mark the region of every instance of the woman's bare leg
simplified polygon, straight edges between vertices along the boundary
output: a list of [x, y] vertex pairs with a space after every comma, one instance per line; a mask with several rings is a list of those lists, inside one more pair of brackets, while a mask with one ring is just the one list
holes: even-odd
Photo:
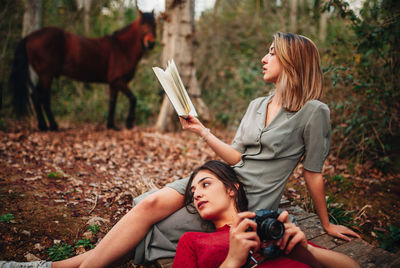
[[171, 188], [166, 187], [148, 196], [142, 201], [128, 212], [107, 234], [94, 249], [83, 254], [60, 262], [54, 262], [52, 268], [71, 267], [106, 267], [118, 261], [131, 252], [143, 238], [151, 226], [161, 220], [172, 214], [183, 206], [183, 195]]
[[84, 260], [85, 259], [94, 251], [92, 250], [91, 250], [84, 253], [73, 257], [62, 261], [53, 262], [52, 264], [52, 268], [78, 268]]

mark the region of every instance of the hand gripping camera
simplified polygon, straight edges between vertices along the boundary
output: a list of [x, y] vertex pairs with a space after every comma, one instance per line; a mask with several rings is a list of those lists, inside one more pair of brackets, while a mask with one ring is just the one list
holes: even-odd
[[[263, 209], [255, 211], [256, 217], [251, 219], [257, 223], [257, 228], [256, 232], [260, 239], [262, 244], [267, 245], [261, 248], [261, 254], [264, 258], [261, 262], [266, 259], [276, 257], [280, 252], [280, 248], [271, 242], [278, 240], [283, 237], [285, 230], [284, 224], [277, 220], [279, 213], [272, 210]], [[248, 267], [251, 261], [257, 264], [261, 263], [252, 256], [253, 252], [251, 250], [248, 259], [246, 263], [243, 267]]]

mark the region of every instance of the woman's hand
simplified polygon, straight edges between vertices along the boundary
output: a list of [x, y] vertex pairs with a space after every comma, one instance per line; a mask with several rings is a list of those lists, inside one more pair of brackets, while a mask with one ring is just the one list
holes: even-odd
[[258, 251], [260, 247], [260, 241], [258, 236], [256, 232], [257, 228], [257, 223], [248, 218], [254, 218], [256, 215], [252, 212], [244, 212], [237, 214], [230, 229], [229, 251], [224, 263], [219, 267], [240, 267], [246, 263], [250, 249], [254, 252]]
[[285, 232], [283, 237], [279, 240], [277, 241], [276, 245], [280, 246], [280, 250], [285, 250], [285, 254], [289, 254], [291, 252], [295, 245], [299, 244], [307, 249], [307, 245], [308, 246], [306, 237], [303, 231], [297, 226], [289, 221], [289, 215], [287, 211], [284, 211], [279, 215], [278, 220], [284, 223], [285, 228]]
[[330, 235], [335, 237], [340, 238], [346, 241], [352, 241], [350, 240], [352, 239], [345, 235], [347, 235], [352, 236], [357, 238], [361, 238], [359, 235], [350, 229], [346, 227], [341, 225], [337, 225], [330, 223], [325, 227], [324, 226], [325, 231]]
[[200, 120], [195, 117], [189, 114], [187, 118], [178, 117], [184, 130], [188, 130], [197, 134], [201, 136], [202, 137], [206, 134], [207, 130], [204, 126], [200, 121]]

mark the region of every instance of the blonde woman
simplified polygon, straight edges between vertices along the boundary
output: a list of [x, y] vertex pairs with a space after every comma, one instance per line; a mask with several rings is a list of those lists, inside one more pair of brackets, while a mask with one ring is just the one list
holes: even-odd
[[[275, 89], [271, 95], [255, 99], [250, 104], [243, 118], [231, 145], [225, 143], [212, 134], [197, 118], [191, 116], [186, 119], [180, 119], [184, 129], [200, 135], [220, 158], [232, 166], [244, 185], [249, 203], [249, 210], [264, 209], [277, 209], [287, 180], [299, 162], [302, 161], [307, 188], [313, 200], [323, 228], [331, 235], [346, 240], [350, 240], [349, 236], [360, 238], [356, 233], [346, 227], [329, 223], [325, 199], [323, 179], [321, 171], [330, 146], [331, 131], [330, 126], [330, 114], [328, 106], [320, 101], [323, 94], [322, 75], [318, 50], [314, 43], [306, 37], [289, 33], [278, 33], [273, 36], [273, 40], [268, 52], [262, 59], [262, 72], [264, 81], [275, 84]], [[155, 192], [145, 194], [134, 200], [138, 204], [121, 219], [93, 250], [65, 261], [53, 263], [51, 267], [103, 267], [112, 265], [124, 257], [132, 256], [131, 250], [135, 248], [135, 263], [174, 256], [177, 243], [182, 234], [188, 231], [204, 231], [205, 227], [198, 215], [189, 215], [183, 207], [184, 194], [188, 179], [178, 180]]]

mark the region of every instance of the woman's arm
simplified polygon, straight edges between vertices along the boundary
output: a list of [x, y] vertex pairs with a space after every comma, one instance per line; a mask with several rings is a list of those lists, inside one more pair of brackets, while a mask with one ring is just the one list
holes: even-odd
[[345, 254], [325, 249], [315, 247], [307, 243], [306, 237], [303, 231], [297, 226], [289, 221], [289, 215], [286, 210], [279, 215], [278, 220], [284, 223], [285, 227], [285, 232], [283, 238], [277, 242], [277, 245], [280, 246], [281, 250], [285, 250], [285, 254], [289, 254], [293, 249], [296, 245], [303, 247], [309, 251], [313, 256], [323, 267], [332, 268], [340, 267], [343, 268], [359, 268], [360, 266], [351, 258]]
[[335, 237], [348, 241], [352, 240], [346, 235], [354, 236], [352, 237], [360, 238], [360, 236], [353, 231], [346, 227], [341, 225], [337, 225], [330, 223], [327, 210], [325, 197], [324, 184], [322, 174], [318, 172], [312, 172], [304, 169], [304, 175], [307, 187], [316, 208], [317, 213], [321, 221], [322, 226], [327, 233]]
[[195, 133], [204, 139], [205, 141], [211, 148], [214, 152], [226, 162], [231, 165], [233, 165], [239, 162], [242, 154], [231, 146], [222, 141], [211, 133], [210, 133], [209, 129], [205, 128], [203, 124], [194, 116], [188, 116], [186, 119], [180, 118], [181, 123], [184, 130], [188, 130]]
[[307, 249], [319, 262], [323, 267], [330, 268], [335, 268], [339, 267], [344, 268], [358, 268], [360, 267], [357, 262], [356, 262], [351, 258], [345, 254], [330, 250], [320, 248], [312, 246], [313, 245], [308, 244]]

